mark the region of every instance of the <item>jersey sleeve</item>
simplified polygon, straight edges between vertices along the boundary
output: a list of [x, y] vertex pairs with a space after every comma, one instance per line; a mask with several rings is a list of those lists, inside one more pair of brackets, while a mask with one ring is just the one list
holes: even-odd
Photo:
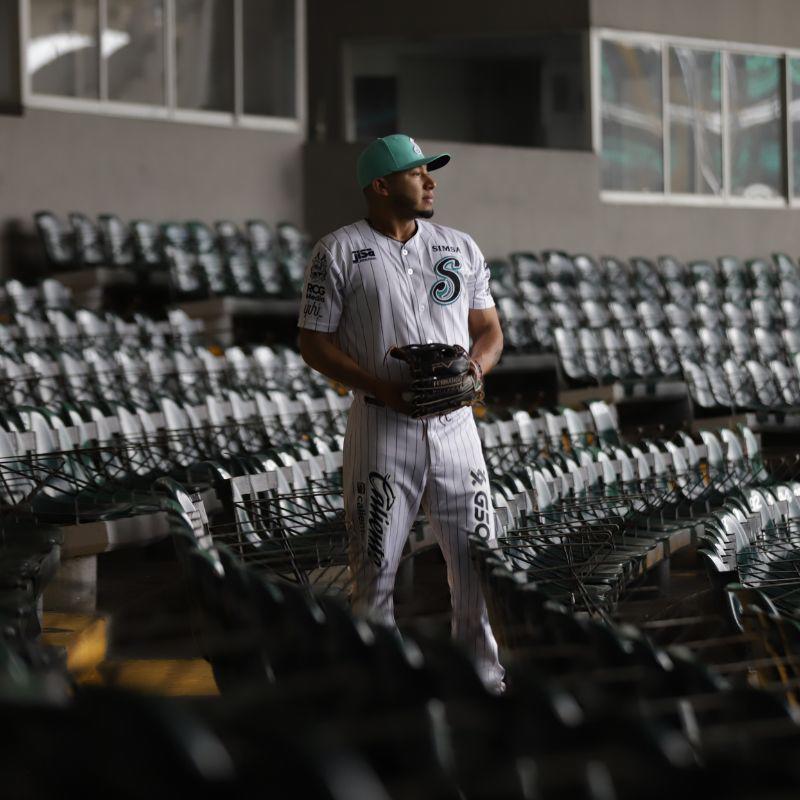
[[322, 242], [318, 242], [313, 250], [307, 266], [302, 293], [298, 327], [320, 332], [332, 332], [337, 330], [342, 312], [342, 272], [331, 252]]
[[485, 309], [493, 307], [495, 304], [489, 288], [490, 270], [485, 258], [479, 247], [473, 241], [471, 249], [473, 256], [472, 260], [471, 281], [469, 287], [469, 309]]

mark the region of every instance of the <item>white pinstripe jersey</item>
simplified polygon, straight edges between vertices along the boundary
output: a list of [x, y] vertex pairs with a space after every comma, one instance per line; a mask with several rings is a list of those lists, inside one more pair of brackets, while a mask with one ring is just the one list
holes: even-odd
[[407, 377], [405, 364], [384, 355], [391, 346], [431, 342], [458, 344], [469, 350], [468, 309], [487, 309], [494, 305], [489, 289], [489, 272], [483, 255], [470, 235], [419, 218], [415, 235], [404, 244], [377, 232], [364, 219], [343, 227], [322, 238], [315, 246], [307, 267], [298, 326], [321, 332], [337, 332], [337, 345], [367, 372], [384, 380], [403, 380]]

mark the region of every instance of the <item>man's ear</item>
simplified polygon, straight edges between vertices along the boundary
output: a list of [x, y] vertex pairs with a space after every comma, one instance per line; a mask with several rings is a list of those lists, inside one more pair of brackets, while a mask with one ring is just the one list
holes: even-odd
[[386, 197], [389, 193], [389, 187], [388, 183], [385, 178], [381, 177], [373, 180], [371, 184], [373, 191], [376, 195]]

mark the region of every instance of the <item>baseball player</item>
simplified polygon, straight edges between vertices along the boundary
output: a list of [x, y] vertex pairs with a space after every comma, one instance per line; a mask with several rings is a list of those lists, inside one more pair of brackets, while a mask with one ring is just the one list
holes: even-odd
[[478, 579], [469, 556], [467, 536], [474, 531], [488, 539], [494, 537], [487, 472], [472, 411], [467, 406], [445, 415], [415, 419], [408, 415], [408, 365], [386, 355], [393, 346], [439, 342], [464, 346], [485, 375], [499, 361], [504, 339], [488, 285], [488, 268], [482, 253], [469, 235], [431, 222], [436, 184], [431, 173], [449, 163], [449, 154], [426, 156], [413, 138], [398, 134], [375, 140], [359, 155], [356, 178], [367, 200], [368, 216], [323, 237], [315, 246], [307, 268], [299, 322], [301, 355], [310, 366], [355, 391], [345, 436], [343, 477], [346, 520], [350, 535], [349, 560], [354, 581], [353, 610], [394, 626], [393, 589], [402, 550], [421, 506], [445, 557], [453, 609], [452, 633], [470, 652], [486, 686], [502, 692], [504, 675]]

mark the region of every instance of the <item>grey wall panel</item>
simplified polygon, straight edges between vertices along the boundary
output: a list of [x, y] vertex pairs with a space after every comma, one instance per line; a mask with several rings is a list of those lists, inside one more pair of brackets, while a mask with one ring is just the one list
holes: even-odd
[[142, 216], [158, 220], [196, 218], [209, 221], [226, 216], [238, 221], [254, 215], [272, 221], [286, 219], [302, 223], [302, 139], [300, 135], [28, 109], [24, 118], [0, 117], [0, 230], [15, 220], [29, 226], [34, 211], [47, 208], [62, 214], [74, 209], [90, 213], [115, 212], [124, 219]]
[[591, 26], [596, 27], [608, 27], [626, 30], [660, 33], [777, 46], [796, 47], [800, 38], [800, 4], [795, 0], [675, 0], [591, 0]]
[[[488, 258], [501, 257], [514, 250], [555, 248], [619, 256], [673, 254], [682, 258], [712, 258], [725, 253], [747, 258], [782, 249], [796, 257], [800, 254], [797, 222], [800, 211], [784, 209], [709, 208], [611, 204], [600, 201], [598, 163], [594, 154], [470, 145], [422, 141], [424, 153], [446, 150], [454, 156], [450, 164], [434, 174], [438, 181], [435, 221], [472, 233]], [[359, 145], [310, 143], [306, 150], [306, 221], [314, 238], [364, 215], [364, 202], [353, 177]]]

